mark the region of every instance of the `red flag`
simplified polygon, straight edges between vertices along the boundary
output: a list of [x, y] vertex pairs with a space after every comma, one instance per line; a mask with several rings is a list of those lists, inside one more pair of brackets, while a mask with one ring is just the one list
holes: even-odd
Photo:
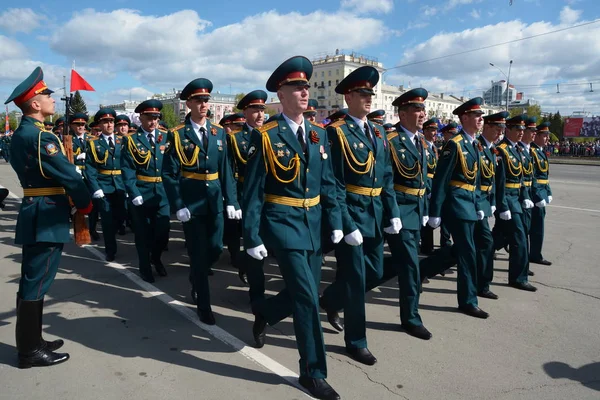
[[5, 132], [7, 135], [10, 129], [9, 120], [8, 106], [6, 106], [5, 123]]
[[95, 91], [95, 89], [85, 80], [73, 69], [71, 71], [71, 81], [70, 92], [73, 92], [78, 90], [87, 91]]

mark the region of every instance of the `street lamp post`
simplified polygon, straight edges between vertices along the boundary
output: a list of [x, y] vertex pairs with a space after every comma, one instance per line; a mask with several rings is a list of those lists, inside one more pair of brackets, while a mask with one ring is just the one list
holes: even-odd
[[508, 75], [507, 75], [498, 67], [492, 63], [488, 63], [497, 69], [505, 76], [507, 80], [506, 99], [506, 111], [508, 111], [509, 107], [509, 93], [510, 77], [511, 69], [513, 61], [514, 60], [510, 60], [509, 65]]

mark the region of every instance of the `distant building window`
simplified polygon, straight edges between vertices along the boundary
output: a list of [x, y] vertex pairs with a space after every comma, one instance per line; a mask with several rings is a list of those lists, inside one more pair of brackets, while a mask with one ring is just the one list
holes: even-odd
[[315, 89], [317, 87], [317, 83], [315, 80], [314, 85]]
[[331, 70], [328, 71], [328, 76], [331, 76]]
[[321, 71], [321, 77], [324, 77], [324, 71]]
[[336, 79], [336, 87], [339, 83], [339, 80]]
[[331, 87], [331, 80], [328, 81], [328, 86]]
[[336, 69], [336, 75], [339, 76], [339, 69]]

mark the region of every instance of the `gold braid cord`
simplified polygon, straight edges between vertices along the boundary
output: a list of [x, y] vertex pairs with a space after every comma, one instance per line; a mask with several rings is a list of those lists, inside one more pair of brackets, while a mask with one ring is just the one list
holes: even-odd
[[132, 137], [128, 135], [127, 142], [128, 150], [132, 156], [133, 160], [136, 164], [141, 166], [146, 165], [146, 168], [148, 168], [151, 157], [151, 152], [149, 151], [144, 155], [140, 154], [134, 141]]
[[520, 162], [517, 165], [513, 164], [508, 153], [508, 152], [505, 147], [502, 146], [498, 147], [505, 155], [506, 163], [508, 167], [508, 172], [514, 177], [518, 177], [522, 174], [523, 170], [522, 165]]
[[534, 149], [531, 149], [531, 154], [533, 158], [534, 158], [540, 172], [544, 173], [548, 172], [549, 167], [549, 163], [548, 162], [541, 159], [540, 158], [537, 153]]
[[[365, 174], [372, 170], [374, 158], [373, 153], [369, 151], [366, 162], [359, 162], [352, 151], [350, 146], [345, 135], [340, 127], [336, 127], [336, 131], [340, 142], [343, 155], [349, 168], [355, 173], [361, 175]], [[359, 169], [364, 168], [363, 171]]]
[[[242, 163], [242, 164], [246, 164], [247, 160], [243, 158], [240, 152], [237, 142], [237, 140], [234, 133], [231, 133], [230, 136], [229, 135], [232, 145], [232, 147], [235, 153], [236, 159]], [[241, 129], [237, 131], [241, 131]]]
[[412, 167], [405, 167], [399, 159], [394, 145], [391, 140], [389, 142], [390, 150], [397, 170], [399, 174], [403, 177], [407, 179], [413, 179], [421, 174], [421, 163], [417, 160]]
[[102, 160], [100, 160], [97, 154], [95, 146], [92, 144], [90, 147], [94, 160], [97, 164], [106, 164], [106, 163], [108, 159], [108, 150], [105, 150], [104, 157]]
[[486, 157], [482, 155], [480, 163], [481, 167], [481, 173], [482, 177], [488, 179], [492, 178], [495, 174], [495, 167], [493, 161], [489, 164], [489, 166], [484, 162], [483, 161], [483, 157]]
[[525, 167], [525, 163], [523, 163], [522, 169], [524, 177], [525, 176], [527, 176], [532, 175], [533, 171], [533, 162], [530, 162], [529, 164], [529, 168], [527, 168]]
[[462, 151], [460, 143], [456, 142], [455, 143], [457, 147], [458, 160], [461, 164], [462, 172], [466, 179], [470, 181], [474, 181], [476, 177], [476, 173], [478, 169], [478, 165], [477, 161], [474, 162], [472, 171], [468, 167], [468, 163]]
[[[288, 164], [288, 166], [282, 165], [278, 160], [271, 143], [270, 137], [266, 131], [262, 133], [262, 142], [265, 166], [267, 174], [270, 168], [271, 173], [276, 180], [281, 183], [286, 184], [293, 182], [297, 177], [299, 180], [301, 162], [298, 154], [295, 154]], [[287, 172], [294, 170], [292, 178], [288, 180], [285, 180], [279, 177], [277, 173], [277, 168], [283, 172]]]
[[196, 146], [192, 155], [191, 160], [188, 160], [181, 143], [179, 133], [176, 129], [174, 132], [173, 130], [174, 140], [174, 146], [178, 157], [182, 166], [188, 167], [192, 167], [197, 163], [199, 154], [200, 148]]
[[38, 163], [41, 175], [46, 179], [51, 179], [45, 175], [43, 169], [41, 159], [41, 136], [43, 132], [50, 133], [55, 136], [59, 144], [62, 154], [66, 156], [65, 148], [64, 147], [61, 140], [54, 133], [49, 131], [41, 130], [38, 135]]

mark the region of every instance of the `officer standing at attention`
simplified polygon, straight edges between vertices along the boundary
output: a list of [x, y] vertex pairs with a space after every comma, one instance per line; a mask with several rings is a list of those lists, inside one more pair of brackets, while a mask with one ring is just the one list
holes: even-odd
[[[459, 308], [463, 313], [478, 318], [488, 318], [489, 314], [478, 307], [477, 292], [477, 274], [476, 251], [474, 240], [474, 233], [476, 221], [483, 219], [485, 214], [479, 207], [477, 199], [477, 193], [479, 181], [479, 165], [480, 157], [475, 135], [483, 126], [483, 111], [481, 107], [483, 100], [480, 96], [463, 103], [452, 112], [458, 115], [463, 128], [461, 132], [449, 140], [444, 147], [438, 165], [437, 172], [433, 178], [431, 198], [429, 208], [429, 225], [434, 228], [440, 226], [442, 214], [453, 237], [458, 266], [457, 291]], [[426, 276], [433, 276], [427, 272]]]
[[496, 249], [499, 242], [504, 242], [504, 236], [508, 236], [510, 249], [509, 254], [509, 285], [518, 289], [534, 292], [538, 289], [528, 282], [528, 247], [525, 220], [523, 213], [523, 208], [526, 200], [531, 201], [522, 197], [527, 196], [527, 192], [523, 190], [523, 168], [522, 155], [517, 144], [522, 137], [525, 126], [525, 117], [522, 115], [506, 120], [506, 129], [504, 138], [496, 147], [498, 151], [498, 168], [496, 174], [496, 189], [500, 191], [500, 185], [504, 186], [504, 199], [497, 198], [496, 206], [499, 218], [502, 220], [500, 229], [494, 228], [493, 232]]
[[[423, 135], [427, 145], [426, 149], [427, 161], [426, 192], [425, 201], [428, 204], [431, 193], [431, 185], [437, 165], [437, 162], [439, 157], [438, 150], [434, 143], [438, 128], [437, 118], [433, 118], [423, 122]], [[421, 254], [430, 255], [433, 251], [434, 247], [433, 230], [429, 225], [425, 224], [421, 229], [421, 245], [420, 250]]]
[[192, 290], [197, 296], [197, 312], [201, 322], [213, 326], [216, 322], [211, 306], [208, 274], [211, 267], [218, 260], [223, 248], [224, 204], [226, 217], [230, 219], [241, 219], [242, 213], [238, 203], [234, 178], [229, 164], [225, 133], [222, 127], [207, 120], [206, 115], [213, 84], [209, 79], [199, 78], [187, 84], [180, 94], [180, 99], [186, 101], [186, 105], [190, 110], [190, 116], [185, 123], [173, 129], [164, 155], [162, 177], [171, 209], [176, 212], [177, 219], [182, 222], [190, 261]]
[[102, 108], [95, 114], [94, 118], [101, 130], [101, 135], [95, 140], [89, 142], [88, 152], [86, 156], [86, 168], [84, 172], [84, 177], [94, 200], [94, 206], [98, 208], [100, 214], [105, 247], [106, 261], [113, 261], [117, 252], [116, 229], [120, 227], [125, 217], [125, 188], [121, 174], [121, 161], [122, 139], [115, 135], [114, 131], [115, 111], [109, 108]]
[[293, 314], [294, 327], [300, 359], [300, 384], [317, 399], [340, 399], [339, 395], [326, 381], [327, 373], [325, 349], [320, 319], [318, 299], [322, 256], [321, 251], [321, 219], [324, 214], [333, 230], [332, 240], [335, 244], [343, 238], [341, 216], [336, 199], [335, 179], [332, 172], [328, 141], [324, 130], [305, 120], [303, 114], [308, 104], [309, 82], [314, 67], [306, 57], [295, 56], [282, 63], [272, 74], [265, 85], [268, 91], [277, 93], [283, 112], [259, 129], [252, 132], [244, 185], [244, 242], [247, 254], [259, 261], [267, 257], [267, 247], [274, 252], [286, 286], [277, 296], [252, 303], [255, 319], [253, 333], [257, 348], [264, 345], [266, 323], [272, 325]]
[[126, 115], [122, 114], [117, 116], [115, 120], [116, 133], [119, 137], [123, 138], [125, 136], [129, 136], [129, 127], [131, 123], [131, 122], [130, 118]]
[[64, 131], [65, 119], [65, 117], [58, 117], [54, 123], [54, 128], [53, 126], [52, 130], [57, 136], [61, 137]]
[[545, 122], [536, 127], [537, 131], [534, 141], [531, 145], [531, 153], [534, 163], [534, 176], [531, 194], [535, 206], [532, 211], [532, 216], [530, 234], [530, 250], [529, 259], [531, 263], [546, 265], [553, 264], [542, 256], [542, 248], [544, 237], [544, 222], [546, 211], [546, 205], [551, 203], [552, 199], [552, 192], [549, 183], [549, 165], [547, 156], [544, 149], [548, 142], [550, 132], [549, 130], [550, 122]]
[[373, 89], [379, 81], [379, 72], [372, 66], [363, 66], [350, 73], [335, 88], [336, 93], [343, 94], [348, 107], [348, 112], [345, 118], [328, 126], [327, 134], [331, 147], [332, 163], [337, 189], [337, 197], [342, 216], [344, 239], [336, 247], [336, 257], [339, 271], [343, 269], [343, 273], [338, 273], [334, 282], [325, 289], [320, 304], [327, 312], [329, 321], [338, 331], [337, 314], [341, 309], [345, 310], [345, 336], [346, 352], [358, 362], [372, 366], [377, 360], [367, 347], [366, 328], [365, 292], [379, 285], [383, 272], [383, 258], [384, 232], [397, 235], [402, 227], [393, 189], [393, 175], [387, 140], [382, 126], [369, 122], [366, 117], [370, 110], [374, 93]]
[[[443, 137], [443, 146], [454, 136], [458, 133], [458, 124], [452, 121], [443, 127], [440, 131]], [[440, 247], [448, 247], [452, 246], [451, 234], [448, 230], [447, 225], [442, 221], [440, 228]], [[439, 162], [439, 156], [438, 159]], [[437, 165], [436, 168], [437, 171]]]
[[88, 146], [87, 140], [89, 139], [86, 135], [86, 126], [88, 119], [87, 114], [78, 112], [70, 116], [69, 126], [71, 134], [73, 137], [72, 144], [73, 142], [73, 147], [74, 163], [80, 171], [85, 170], [86, 158], [86, 153]]
[[154, 282], [151, 265], [153, 264], [159, 276], [167, 276], [167, 272], [161, 260], [161, 255], [168, 242], [170, 222], [170, 211], [167, 196], [163, 185], [161, 176], [164, 154], [167, 148], [167, 131], [158, 128], [158, 122], [161, 116], [162, 104], [159, 100], [151, 99], [141, 103], [136, 107], [135, 112], [140, 114], [141, 125], [136, 134], [124, 137], [124, 146], [122, 154], [122, 165], [123, 179], [130, 201], [129, 208], [132, 217], [140, 274], [143, 280], [150, 283]]
[[80, 212], [87, 215], [92, 209], [90, 196], [81, 176], [66, 157], [61, 143], [55, 134], [45, 129], [43, 120], [55, 113], [55, 100], [50, 97], [51, 92], [43, 81], [43, 71], [38, 66], [29, 77], [16, 87], [4, 104], [12, 102], [24, 113], [21, 122], [12, 139], [11, 148], [12, 157], [10, 162], [18, 177], [24, 194], [17, 220], [15, 243], [22, 246], [21, 276], [17, 298], [16, 342], [18, 353], [18, 368], [25, 368], [54, 365], [69, 360], [69, 354], [53, 352], [64, 344], [63, 340], [47, 342], [42, 338], [42, 323], [44, 296], [52, 284], [58, 269], [64, 243], [70, 242], [70, 220], [71, 208], [67, 194]]

